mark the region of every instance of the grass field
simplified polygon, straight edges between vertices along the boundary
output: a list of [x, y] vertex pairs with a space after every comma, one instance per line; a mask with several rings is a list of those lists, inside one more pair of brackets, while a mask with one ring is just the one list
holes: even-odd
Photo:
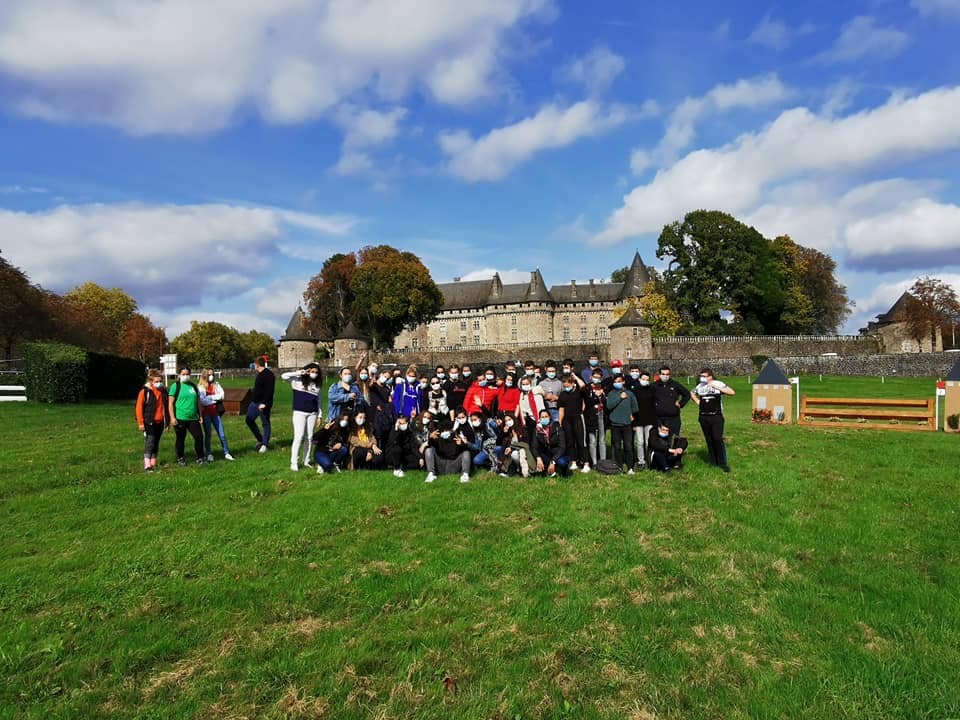
[[[936, 718], [960, 717], [960, 438], [954, 435], [751, 425], [750, 387], [743, 378], [731, 381], [739, 395], [726, 401], [731, 475], [707, 466], [693, 407], [683, 415], [693, 454], [683, 474], [512, 480], [481, 474], [465, 486], [448, 476], [426, 486], [422, 473], [346, 473], [322, 476], [289, 470], [289, 389], [280, 394], [273, 421], [280, 448], [260, 455], [240, 418], [227, 418], [227, 431], [237, 462], [181, 469], [173, 466], [173, 433], [163, 440], [160, 473], [141, 472], [142, 443], [130, 404], [0, 405], [0, 621], [0, 713], [3, 717], [298, 718]], [[933, 380], [804, 377], [804, 393], [830, 396], [929, 397]]]

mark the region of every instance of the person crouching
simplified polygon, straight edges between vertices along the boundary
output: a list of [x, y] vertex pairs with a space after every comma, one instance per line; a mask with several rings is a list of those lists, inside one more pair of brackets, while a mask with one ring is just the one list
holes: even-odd
[[454, 433], [452, 423], [448, 417], [440, 418], [437, 428], [431, 430], [424, 455], [427, 472], [425, 482], [432, 483], [439, 475], [456, 473], [459, 469], [461, 483], [467, 483], [470, 479], [471, 458], [469, 448], [460, 434]]
[[648, 447], [651, 453], [651, 459], [650, 464], [651, 470], [668, 472], [674, 470], [682, 470], [682, 457], [688, 445], [687, 440], [672, 432], [666, 422], [660, 422], [655, 430], [651, 431], [648, 443]]
[[554, 478], [559, 470], [564, 476], [569, 463], [569, 458], [566, 453], [566, 447], [564, 434], [558, 422], [553, 420], [550, 410], [546, 408], [540, 411], [539, 421], [535, 429], [531, 448], [536, 461], [537, 472], [543, 473]]

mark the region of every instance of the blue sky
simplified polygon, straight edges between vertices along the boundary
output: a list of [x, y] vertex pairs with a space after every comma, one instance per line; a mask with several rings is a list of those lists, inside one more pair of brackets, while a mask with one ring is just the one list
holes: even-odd
[[960, 55], [951, 50], [960, 27], [960, 0], [769, 3], [684, 3], [408, 0], [151, 0], [4, 0], [0, 13], [0, 252], [44, 286], [61, 292], [88, 280], [126, 289], [171, 338], [199, 318], [278, 335], [325, 257], [383, 242], [418, 254], [439, 282], [500, 274], [518, 280], [539, 266], [549, 285], [603, 277], [629, 262], [635, 249], [656, 268], [656, 239], [662, 226], [697, 208], [726, 210], [771, 237], [784, 233], [834, 256], [856, 307], [844, 330], [853, 332], [895, 300], [920, 274], [936, 275], [960, 287]]

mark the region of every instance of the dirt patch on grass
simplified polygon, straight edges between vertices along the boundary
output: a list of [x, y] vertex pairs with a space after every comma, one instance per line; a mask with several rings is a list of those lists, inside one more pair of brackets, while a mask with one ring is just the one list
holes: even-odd
[[286, 634], [289, 636], [301, 636], [309, 639], [314, 637], [317, 633], [332, 629], [338, 629], [343, 627], [348, 623], [345, 621], [341, 621], [334, 623], [326, 619], [308, 616], [295, 621], [289, 625]]
[[308, 695], [304, 690], [291, 685], [274, 706], [282, 713], [284, 718], [299, 719], [316, 719], [325, 717], [330, 707], [329, 701], [324, 698], [319, 698]]
[[188, 658], [177, 663], [172, 670], [159, 673], [150, 678], [142, 693], [145, 699], [151, 698], [159, 691], [167, 687], [174, 686], [182, 687], [186, 681], [205, 668], [206, 663], [198, 658]]
[[790, 568], [786, 560], [782, 558], [779, 558], [773, 562], [771, 567], [782, 580], [791, 574]]

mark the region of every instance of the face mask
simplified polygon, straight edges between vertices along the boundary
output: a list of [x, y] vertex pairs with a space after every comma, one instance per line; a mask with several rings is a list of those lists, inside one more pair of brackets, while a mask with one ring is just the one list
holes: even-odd
[[505, 427], [509, 428], [513, 427], [514, 423], [513, 420], [506, 420], [504, 424], [505, 424]]
[[488, 382], [484, 379], [482, 379], [478, 381], [478, 385], [481, 387], [485, 387], [487, 383]]
[[407, 376], [406, 379], [408, 383], [412, 383], [411, 384], [416, 382], [416, 377], [414, 376]]
[[186, 383], [190, 381], [191, 377], [192, 376], [186, 375], [180, 375], [180, 382], [182, 383]]
[[635, 380], [639, 379], [640, 375], [638, 372], [631, 372], [631, 378]]
[[378, 381], [382, 384], [389, 384], [392, 382], [392, 378], [388, 376], [381, 376]]
[[316, 380], [318, 376], [318, 374], [316, 373], [310, 373], [309, 376], [311, 380]]
[[340, 422], [339, 420], [339, 425], [341, 428], [345, 428], [348, 426], [349, 422], [346, 420], [341, 420]]
[[472, 373], [468, 370], [464, 370], [463, 373], [462, 373], [465, 378], [469, 378], [470, 377]]
[[153, 387], [158, 389], [162, 387], [163, 385], [162, 381], [154, 381], [153, 383]]
[[525, 376], [530, 377], [534, 376], [535, 372], [534, 370], [530, 369], [526, 370], [525, 371]]
[[435, 391], [439, 391], [441, 387], [440, 383], [431, 383], [431, 388]]
[[554, 371], [547, 371], [546, 374], [547, 378], [552, 379], [556, 378], [556, 372]]
[[565, 375], [569, 375], [572, 372], [570, 368], [565, 367], [565, 368], [562, 369], [562, 373]]
[[442, 439], [449, 439], [452, 433], [449, 431], [441, 431], [440, 435]]
[[378, 372], [378, 366], [376, 365], [372, 365], [368, 367], [368, 371], [371, 376], [376, 376]]
[[614, 389], [618, 390], [622, 390], [623, 388], [623, 383], [621, 382], [617, 382], [613, 384]]
[[602, 378], [593, 378], [592, 380], [592, 384], [597, 386], [601, 385], [602, 381]]
[[369, 375], [365, 373], [360, 373], [359, 377], [361, 381], [366, 381], [369, 379]]
[[506, 380], [504, 384], [505, 384], [506, 387], [512, 387], [513, 385], [513, 381], [509, 380]]
[[342, 381], [345, 383], [351, 383], [353, 379], [352, 375], [345, 375], [343, 376], [342, 377]]
[[613, 368], [612, 370], [612, 374], [617, 375], [623, 374], [622, 373], [622, 369], [620, 368]]
[[476, 428], [480, 427], [481, 423], [481, 421], [477, 419], [473, 420], [471, 420], [470, 423], [472, 427]]
[[649, 380], [640, 380], [639, 382], [642, 387], [646, 387], [650, 384]]
[[658, 431], [658, 435], [663, 438], [665, 438], [669, 436], [669, 432]]
[[485, 378], [486, 382], [489, 383], [494, 381], [495, 377], [491, 375], [486, 375]]
[[398, 431], [404, 432], [408, 430], [408, 425], [404, 424], [398, 425]]
[[705, 376], [700, 376], [699, 379], [700, 384], [706, 384], [708, 380], [709, 379]]
[[418, 385], [420, 389], [425, 389], [428, 385], [428, 383], [424, 381], [421, 381]]
[[540, 425], [544, 427], [545, 427], [549, 426], [551, 422], [550, 418], [541, 418], [540, 421]]
[[530, 392], [531, 388], [529, 385], [522, 385], [521, 388], [522, 392], [526, 393]]
[[660, 382], [667, 383], [670, 379], [670, 375], [660, 375]]
[[564, 386], [563, 389], [563, 391], [569, 393], [573, 391], [574, 387], [572, 386]]
[[589, 361], [589, 365], [593, 367], [594, 367], [598, 366], [599, 362], [597, 359], [590, 359]]
[[451, 373], [449, 377], [450, 377], [451, 380], [455, 381], [459, 379], [459, 373]]
[[423, 419], [423, 423], [424, 425], [428, 425], [432, 422], [432, 418], [428, 417]]
[[208, 378], [208, 382], [211, 383], [215, 382], [215, 376], [213, 375], [209, 375]]
[[438, 371], [437, 376], [438, 378], [442, 380], [443, 379], [446, 377], [445, 373], [439, 372]]
[[363, 426], [365, 423], [365, 418], [357, 418], [355, 421], [357, 426]]

